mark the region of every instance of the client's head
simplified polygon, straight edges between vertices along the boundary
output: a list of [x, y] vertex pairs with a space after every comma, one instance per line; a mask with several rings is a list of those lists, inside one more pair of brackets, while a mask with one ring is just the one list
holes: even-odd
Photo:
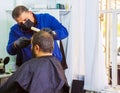
[[34, 34], [31, 40], [32, 47], [31, 48], [32, 52], [34, 57], [47, 56], [53, 55], [52, 54], [52, 53], [54, 46], [54, 41], [52, 35], [45, 31], [41, 30], [41, 31]]

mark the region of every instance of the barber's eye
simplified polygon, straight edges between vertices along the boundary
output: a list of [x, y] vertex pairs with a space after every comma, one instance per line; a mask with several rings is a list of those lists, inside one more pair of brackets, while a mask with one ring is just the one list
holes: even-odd
[[29, 19], [26, 19], [23, 21], [27, 21]]

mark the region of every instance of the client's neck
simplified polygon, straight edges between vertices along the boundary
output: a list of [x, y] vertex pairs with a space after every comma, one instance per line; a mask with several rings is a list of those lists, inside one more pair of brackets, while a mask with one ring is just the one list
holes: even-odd
[[47, 56], [52, 56], [52, 53], [40, 52], [40, 53], [36, 55], [36, 57]]

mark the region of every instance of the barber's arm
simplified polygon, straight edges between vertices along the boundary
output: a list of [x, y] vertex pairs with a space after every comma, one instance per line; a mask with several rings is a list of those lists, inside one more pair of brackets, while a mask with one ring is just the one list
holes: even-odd
[[54, 17], [50, 15], [47, 16], [49, 16], [48, 19], [50, 23], [51, 21], [51, 28], [56, 34], [55, 40], [60, 40], [66, 38], [68, 36], [68, 32], [66, 28]]
[[9, 35], [7, 47], [7, 52], [11, 55], [16, 55], [17, 51], [17, 50], [14, 46], [14, 42], [17, 38], [16, 34], [15, 36], [15, 31], [11, 28]]
[[[17, 35], [16, 34], [14, 30], [14, 28], [11, 28], [11, 30], [9, 34], [9, 40], [8, 40], [8, 44], [7, 44], [7, 51], [10, 55], [16, 55], [17, 54], [17, 50], [24, 47], [24, 46], [26, 47], [27, 46], [26, 44], [30, 43], [30, 40], [29, 39], [26, 39], [22, 37], [22, 38], [20, 38], [18, 39]], [[25, 42], [25, 44], [23, 44]], [[22, 45], [21, 45], [22, 42]], [[16, 43], [16, 42], [18, 42]], [[26, 41], [26, 42], [25, 41]]]

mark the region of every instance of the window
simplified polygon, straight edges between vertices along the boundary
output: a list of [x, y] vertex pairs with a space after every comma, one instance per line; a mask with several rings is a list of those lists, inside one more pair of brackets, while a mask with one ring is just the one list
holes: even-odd
[[[109, 81], [109, 84], [112, 80], [112, 85], [113, 84], [115, 85], [120, 83], [118, 81], [120, 77], [118, 77], [120, 72], [117, 73], [118, 69], [119, 69], [118, 67], [120, 64], [120, 0], [99, 0], [99, 11], [100, 9], [99, 16], [99, 23], [100, 29], [102, 33], [104, 42], [103, 46], [105, 55], [105, 60], [107, 73]], [[112, 72], [112, 76], [111, 75]], [[114, 76], [113, 74], [114, 72]], [[110, 78], [112, 77], [112, 79]], [[111, 70], [112, 68], [112, 71]]]

